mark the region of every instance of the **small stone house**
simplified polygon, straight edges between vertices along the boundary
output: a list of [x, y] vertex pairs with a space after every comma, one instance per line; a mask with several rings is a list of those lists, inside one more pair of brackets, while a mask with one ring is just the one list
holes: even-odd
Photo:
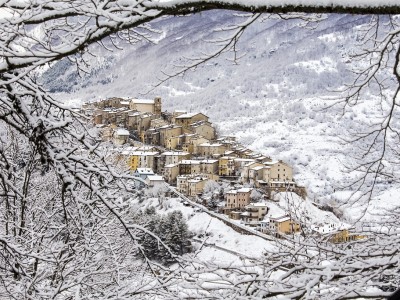
[[226, 149], [222, 144], [218, 143], [203, 143], [199, 145], [198, 146], [198, 154], [205, 157], [211, 157], [222, 156], [224, 153]]
[[129, 131], [124, 128], [117, 128], [113, 133], [113, 143], [116, 145], [122, 145], [128, 142], [129, 138]]
[[208, 159], [200, 161], [200, 173], [209, 174], [218, 174], [218, 160]]
[[169, 165], [165, 165], [163, 169], [163, 176], [168, 183], [171, 184], [175, 184], [177, 176], [179, 176], [179, 164], [167, 164]]
[[201, 121], [197, 122], [190, 124], [190, 130], [194, 133], [204, 137], [205, 138], [209, 140], [214, 140], [216, 136], [215, 129], [211, 124], [210, 122], [204, 121]]
[[266, 162], [263, 164], [269, 167], [270, 167], [269, 179], [271, 180], [278, 181], [292, 181], [293, 179], [293, 170], [291, 166], [281, 160], [277, 161]]
[[145, 180], [149, 188], [150, 187], [160, 187], [165, 186], [165, 182], [163, 177], [158, 175], [148, 175]]
[[155, 169], [156, 165], [155, 164], [155, 158], [159, 153], [160, 152], [152, 151], [133, 151], [129, 154], [128, 161], [129, 169], [134, 171], [139, 168], [146, 168]]
[[220, 176], [234, 176], [236, 175], [236, 171], [235, 167], [234, 160], [236, 157], [232, 156], [224, 156], [219, 158], [219, 162], [218, 173]]
[[207, 176], [199, 175], [181, 175], [177, 177], [177, 190], [182, 193], [189, 196], [195, 196], [203, 192], [204, 187], [207, 181], [209, 180]]
[[299, 232], [301, 228], [299, 223], [295, 221], [290, 217], [286, 215], [280, 215], [282, 216], [270, 217], [265, 219], [264, 222], [261, 227], [261, 231], [265, 233], [270, 233], [277, 237], [278, 237], [282, 236], [286, 234], [290, 234]]
[[201, 121], [208, 121], [209, 118], [205, 115], [201, 113], [184, 113], [174, 117], [174, 123], [177, 125], [179, 125], [185, 128], [190, 128], [190, 125], [196, 122]]
[[151, 113], [157, 116], [161, 115], [161, 97], [157, 97], [153, 99], [132, 99], [130, 102], [129, 107], [131, 110], [135, 110], [141, 112], [146, 112]]
[[[139, 178], [143, 181], [145, 181], [148, 176], [155, 175], [152, 169], [148, 168], [137, 168], [133, 174], [133, 176]], [[135, 186], [138, 187], [144, 187], [145, 185], [143, 182], [139, 181], [135, 181]]]
[[199, 174], [200, 172], [200, 161], [198, 160], [183, 160], [179, 162], [179, 174], [182, 175]]
[[261, 221], [263, 220], [269, 209], [267, 204], [262, 202], [260, 203], [251, 203], [245, 206], [244, 210], [245, 210], [241, 215], [241, 222], [246, 225], [253, 226], [259, 226]]
[[226, 209], [241, 209], [250, 204], [250, 196], [252, 189], [250, 188], [240, 188], [242, 189], [228, 191], [225, 195], [226, 199]]

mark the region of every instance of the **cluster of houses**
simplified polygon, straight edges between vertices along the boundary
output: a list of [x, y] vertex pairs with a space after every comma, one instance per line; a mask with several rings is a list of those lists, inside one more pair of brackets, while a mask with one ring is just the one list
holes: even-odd
[[[120, 98], [114, 97], [96, 102], [86, 103], [82, 106], [82, 113], [91, 117], [94, 124], [99, 128], [101, 139], [122, 147], [117, 147], [116, 159], [128, 167], [134, 175], [142, 179], [151, 187], [168, 184], [175, 185], [178, 191], [189, 196], [199, 196], [209, 180], [218, 181], [222, 179], [242, 183], [262, 191], [270, 199], [272, 192], [293, 191], [305, 199], [306, 193], [305, 188], [297, 185], [293, 179], [293, 167], [280, 160], [274, 160], [244, 147], [233, 136], [218, 137], [215, 129], [207, 116], [200, 112], [196, 113], [176, 110], [172, 113], [162, 112], [161, 98], [148, 99]], [[250, 226], [254, 226], [263, 232], [277, 236], [300, 232], [301, 225], [283, 211], [271, 209], [271, 205], [263, 202], [251, 203], [251, 195], [253, 188], [242, 188], [224, 193], [226, 201], [223, 211], [231, 218]]]
[[336, 224], [330, 223], [332, 224], [327, 224], [311, 225], [311, 231], [321, 236], [326, 238], [327, 241], [334, 243], [343, 243], [363, 239], [367, 236], [351, 232], [351, 225], [343, 223]]
[[332, 243], [342, 243], [361, 239], [366, 237], [351, 232], [349, 224], [341, 223], [322, 223], [318, 225], [313, 225], [303, 229], [304, 224], [301, 224], [296, 218], [291, 216], [277, 204], [270, 201], [266, 202], [258, 202], [252, 203], [251, 195], [254, 188], [241, 188], [231, 190], [226, 193], [226, 203], [223, 209], [224, 213], [228, 215], [231, 219], [238, 220], [243, 224], [256, 228], [262, 232], [277, 237], [281, 237], [285, 235], [298, 233], [304, 230], [320, 236]]
[[244, 147], [233, 136], [217, 137], [215, 129], [207, 116], [202, 113], [195, 113], [177, 110], [172, 113], [162, 112], [162, 105], [161, 98], [157, 97], [153, 99], [118, 98], [114, 97], [96, 102], [86, 103], [82, 106], [82, 112], [86, 115], [92, 117], [93, 122], [101, 131], [102, 140], [112, 142], [116, 145], [129, 145], [120, 150], [119, 158], [126, 161], [133, 173], [139, 168], [147, 168], [152, 169], [154, 173], [163, 176], [166, 182], [177, 185], [179, 191], [192, 197], [201, 192], [208, 179], [218, 181], [220, 177], [227, 178], [250, 184], [263, 189], [268, 195], [273, 191], [295, 191], [305, 198], [305, 189], [296, 185], [293, 179], [293, 172], [292, 167], [282, 161], [273, 161], [269, 158]]
[[274, 204], [270, 203], [262, 202], [251, 203], [251, 194], [254, 188], [241, 188], [231, 190], [226, 193], [226, 204], [223, 210], [231, 219], [239, 220], [245, 225], [258, 228], [261, 232], [271, 234], [277, 237], [279, 237], [285, 234], [297, 233], [301, 229], [300, 224], [286, 214], [287, 213]]

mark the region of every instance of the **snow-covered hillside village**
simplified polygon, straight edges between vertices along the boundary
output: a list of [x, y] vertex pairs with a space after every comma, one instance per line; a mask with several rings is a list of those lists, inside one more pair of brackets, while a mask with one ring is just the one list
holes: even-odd
[[133, 300], [208, 299], [212, 300], [305, 299], [400, 299], [400, 2], [392, 0], [323, 1], [273, 0], [91, 0], [9, 0], [0, 2], [0, 300]]
[[[176, 110], [172, 113], [162, 110], [162, 99], [158, 97], [151, 99], [137, 99], [129, 97], [114, 97], [83, 104], [80, 112], [89, 118], [97, 130], [99, 138], [104, 142], [111, 142], [115, 147], [110, 150], [109, 160], [120, 165], [122, 169], [128, 168], [133, 175], [141, 180], [135, 181], [135, 186], [140, 189], [151, 189], [154, 195], [165, 197], [175, 190], [184, 196], [180, 199], [187, 205], [194, 202], [193, 207], [215, 211], [263, 233], [278, 237], [287, 234], [313, 233], [326, 236], [330, 242], [346, 242], [367, 237], [351, 232], [351, 226], [341, 221], [327, 208], [323, 212], [318, 205], [307, 199], [306, 188], [296, 184], [293, 178], [293, 168], [281, 160], [275, 160], [246, 148], [237, 142], [235, 136], [218, 136], [215, 129], [207, 116], [200, 112], [187, 112], [183, 110]], [[306, 206], [312, 206], [308, 212]]]

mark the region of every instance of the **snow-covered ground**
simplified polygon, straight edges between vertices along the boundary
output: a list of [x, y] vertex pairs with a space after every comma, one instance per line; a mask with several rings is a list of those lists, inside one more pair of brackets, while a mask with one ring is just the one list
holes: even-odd
[[[177, 210], [181, 211], [186, 219], [190, 231], [195, 234], [195, 240], [207, 243], [196, 256], [205, 261], [209, 261], [225, 263], [232, 263], [238, 260], [241, 255], [256, 259], [262, 258], [263, 254], [266, 250], [274, 250], [273, 243], [259, 237], [251, 235], [243, 235], [237, 232], [223, 222], [208, 215], [207, 213], [196, 211], [191, 206], [185, 206], [179, 198], [166, 198], [161, 204], [158, 199], [150, 198], [144, 204], [140, 204], [140, 207], [155, 206], [158, 212], [163, 214]], [[237, 256], [229, 251], [238, 252]], [[211, 246], [216, 245], [218, 248]], [[227, 251], [221, 250], [226, 249]]]

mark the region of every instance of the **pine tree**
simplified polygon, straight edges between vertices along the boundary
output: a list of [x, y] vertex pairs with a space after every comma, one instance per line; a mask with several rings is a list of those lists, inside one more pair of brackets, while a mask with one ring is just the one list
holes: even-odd
[[143, 234], [141, 245], [146, 256], [148, 258], [167, 264], [173, 263], [174, 259], [173, 255], [183, 255], [191, 250], [191, 245], [190, 241], [191, 235], [186, 222], [181, 212], [177, 211], [172, 212], [162, 217], [156, 213], [154, 207], [150, 207], [145, 210], [143, 214], [139, 214], [142, 222], [147, 229], [159, 237], [162, 242], [168, 247], [168, 249], [159, 243], [159, 241], [149, 234]]

